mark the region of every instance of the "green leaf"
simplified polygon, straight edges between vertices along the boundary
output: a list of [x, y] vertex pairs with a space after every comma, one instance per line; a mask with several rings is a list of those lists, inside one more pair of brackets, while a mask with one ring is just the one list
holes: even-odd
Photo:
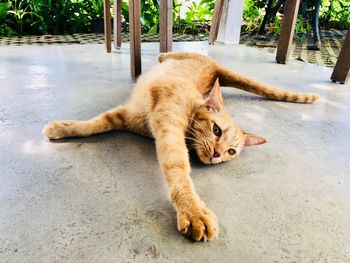
[[156, 25], [153, 25], [147, 33], [150, 34], [156, 34], [158, 30], [158, 24], [154, 24]]
[[11, 4], [9, 3], [0, 3], [0, 20], [4, 19], [7, 14], [7, 13], [10, 8]]

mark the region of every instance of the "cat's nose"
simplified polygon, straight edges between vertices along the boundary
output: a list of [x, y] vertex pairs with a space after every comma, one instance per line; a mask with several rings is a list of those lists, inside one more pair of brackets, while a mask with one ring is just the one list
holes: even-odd
[[214, 152], [213, 157], [215, 158], [219, 158], [221, 155], [219, 151], [216, 150], [218, 149], [214, 149]]

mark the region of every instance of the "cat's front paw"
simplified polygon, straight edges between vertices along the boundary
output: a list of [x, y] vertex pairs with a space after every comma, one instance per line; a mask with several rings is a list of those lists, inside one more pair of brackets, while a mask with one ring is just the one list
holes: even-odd
[[217, 219], [215, 215], [212, 211], [205, 207], [196, 207], [194, 208], [189, 208], [184, 210], [182, 209], [178, 210], [177, 214], [178, 226], [178, 230], [187, 236], [192, 238], [197, 241], [205, 241], [214, 239], [218, 234], [218, 226]]
[[68, 136], [69, 134], [69, 127], [72, 125], [73, 121], [51, 121], [53, 122], [49, 122], [44, 128], [43, 127], [42, 134], [47, 136], [50, 139], [61, 139]]

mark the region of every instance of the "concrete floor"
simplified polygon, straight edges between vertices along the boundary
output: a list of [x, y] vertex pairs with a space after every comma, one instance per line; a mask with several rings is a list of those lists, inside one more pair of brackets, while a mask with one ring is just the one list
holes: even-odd
[[[275, 64], [273, 55], [244, 46], [218, 46], [208, 47], [206, 43], [176, 43], [174, 50], [191, 50], [206, 53], [232, 69], [265, 82], [294, 90], [317, 92], [322, 96], [321, 102], [312, 106], [269, 101], [234, 89], [224, 88], [224, 100], [235, 119], [246, 131], [259, 134], [268, 139], [269, 143], [248, 149], [235, 161], [213, 166], [206, 166], [194, 161], [192, 177], [198, 193], [219, 218], [220, 231], [218, 239], [208, 243], [194, 243], [184, 238], [176, 229], [175, 211], [167, 198], [167, 192], [160, 173], [152, 140], [124, 132], [116, 132], [83, 139], [71, 139], [60, 142], [50, 142], [40, 134], [43, 124], [54, 119], [87, 119], [122, 102], [130, 95], [132, 83], [129, 77], [129, 51], [125, 44], [121, 50], [106, 55], [103, 45], [24, 47], [0, 47], [0, 262], [328, 262], [350, 262], [350, 85], [331, 84], [329, 80], [331, 69], [293, 61], [286, 65]], [[158, 44], [143, 44], [143, 65], [145, 70], [156, 63]]]

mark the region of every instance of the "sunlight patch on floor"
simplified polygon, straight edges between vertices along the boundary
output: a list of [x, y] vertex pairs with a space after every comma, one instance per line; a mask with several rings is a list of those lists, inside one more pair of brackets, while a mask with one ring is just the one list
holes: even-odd
[[245, 116], [254, 121], [254, 122], [261, 123], [265, 120], [265, 117], [263, 115], [252, 112], [249, 112], [245, 113]]
[[37, 141], [31, 140], [27, 140], [21, 147], [22, 154], [23, 153], [29, 155], [37, 154], [41, 154], [48, 153], [50, 149], [49, 144], [46, 140]]

